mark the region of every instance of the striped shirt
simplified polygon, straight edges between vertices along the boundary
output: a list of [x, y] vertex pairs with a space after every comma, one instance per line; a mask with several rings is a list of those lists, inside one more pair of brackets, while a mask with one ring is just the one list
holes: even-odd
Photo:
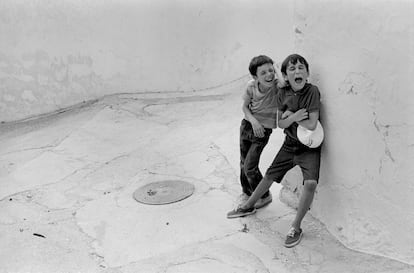
[[278, 92], [277, 80], [274, 81], [274, 85], [267, 93], [263, 93], [259, 91], [258, 82], [253, 79], [247, 83], [247, 87], [243, 97], [244, 100], [249, 100], [250, 102], [248, 106], [253, 115], [260, 123], [263, 127], [272, 129], [277, 127], [277, 106], [276, 96]]

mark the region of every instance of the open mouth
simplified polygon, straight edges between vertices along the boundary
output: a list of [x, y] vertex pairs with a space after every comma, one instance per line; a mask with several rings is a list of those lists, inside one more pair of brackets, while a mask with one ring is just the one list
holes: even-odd
[[271, 77], [270, 77], [263, 79], [266, 81], [264, 82], [270, 83], [274, 81], [275, 77], [273, 76]]
[[303, 78], [301, 77], [296, 77], [294, 80], [296, 84], [301, 84], [303, 82]]

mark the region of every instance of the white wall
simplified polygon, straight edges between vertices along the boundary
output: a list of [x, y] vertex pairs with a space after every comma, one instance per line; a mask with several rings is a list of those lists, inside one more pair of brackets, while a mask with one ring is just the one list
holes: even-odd
[[303, 54], [310, 62], [311, 81], [320, 87], [324, 106], [323, 121], [326, 132], [326, 140], [323, 152], [320, 186], [312, 210], [313, 215], [325, 223], [329, 230], [346, 245], [352, 248], [394, 258], [414, 265], [414, 185], [413, 181], [414, 173], [414, 83], [413, 79], [414, 69], [414, 1], [405, 0], [389, 1], [311, 1], [301, 0], [296, 2], [296, 47], [298, 52]]
[[[320, 87], [324, 106], [323, 119], [327, 136], [323, 154], [320, 183], [311, 213], [324, 222], [330, 231], [349, 247], [390, 257], [414, 264], [414, 219], [413, 148], [414, 84], [412, 80], [414, 57], [414, 1], [406, 0], [385, 1], [295, 0], [231, 0], [180, 0], [84, 0], [48, 1], [2, 0], [0, 6], [0, 121], [14, 121], [49, 112], [108, 94], [128, 92], [189, 91], [209, 88], [230, 82], [247, 74], [247, 64], [254, 55], [266, 53], [278, 62], [294, 51], [304, 55], [311, 64], [311, 81]], [[298, 179], [291, 179], [290, 183], [297, 184]]]
[[248, 63], [253, 56], [265, 53], [279, 62], [293, 49], [293, 4], [288, 0], [232, 0], [82, 0], [51, 1], [43, 0], [2, 0], [0, 4], [0, 79], [0, 121], [14, 121], [49, 112], [108, 94], [128, 92], [161, 91], [189, 91], [209, 88], [227, 83], [248, 74]]

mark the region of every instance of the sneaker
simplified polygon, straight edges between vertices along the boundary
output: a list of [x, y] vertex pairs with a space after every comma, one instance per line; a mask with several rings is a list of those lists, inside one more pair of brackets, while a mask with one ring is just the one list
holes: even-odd
[[298, 231], [294, 228], [292, 226], [288, 233], [285, 241], [284, 246], [289, 248], [299, 244], [303, 234], [301, 229]]
[[252, 214], [254, 214], [256, 211], [257, 210], [253, 207], [245, 209], [241, 208], [240, 204], [237, 208], [227, 213], [227, 218], [232, 219], [230, 218], [234, 218], [243, 217]]
[[243, 204], [244, 203], [248, 200], [250, 196], [245, 193], [243, 193], [238, 197], [237, 201], [239, 204]]
[[254, 207], [257, 209], [259, 209], [271, 203], [272, 201], [272, 194], [271, 196], [270, 192], [268, 196], [264, 198], [260, 198], [255, 204]]

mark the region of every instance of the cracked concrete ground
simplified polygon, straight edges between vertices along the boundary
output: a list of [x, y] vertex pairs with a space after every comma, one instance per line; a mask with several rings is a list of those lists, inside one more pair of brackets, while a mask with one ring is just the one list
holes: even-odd
[[[309, 214], [304, 219], [304, 237], [300, 245], [290, 249], [283, 248], [283, 241], [295, 211], [278, 200], [279, 184], [272, 187], [274, 201], [254, 215], [240, 219], [226, 220], [226, 213], [235, 206], [240, 190], [238, 179], [238, 131], [241, 118], [241, 89], [244, 83], [236, 82], [227, 86], [196, 92], [137, 94], [126, 94], [106, 97], [92, 104], [68, 110], [61, 113], [17, 123], [1, 125], [0, 142], [0, 272], [103, 272], [107, 273], [146, 272], [319, 272], [394, 272], [403, 273], [414, 272], [414, 267], [385, 258], [353, 251], [346, 248], [327, 232], [323, 225]], [[192, 183], [196, 187], [193, 195], [182, 201], [166, 205], [146, 205], [135, 201], [132, 197], [134, 191], [145, 184], [166, 179], [177, 179]], [[282, 143], [283, 133], [279, 130], [275, 130], [263, 156], [261, 167], [265, 169]]]

